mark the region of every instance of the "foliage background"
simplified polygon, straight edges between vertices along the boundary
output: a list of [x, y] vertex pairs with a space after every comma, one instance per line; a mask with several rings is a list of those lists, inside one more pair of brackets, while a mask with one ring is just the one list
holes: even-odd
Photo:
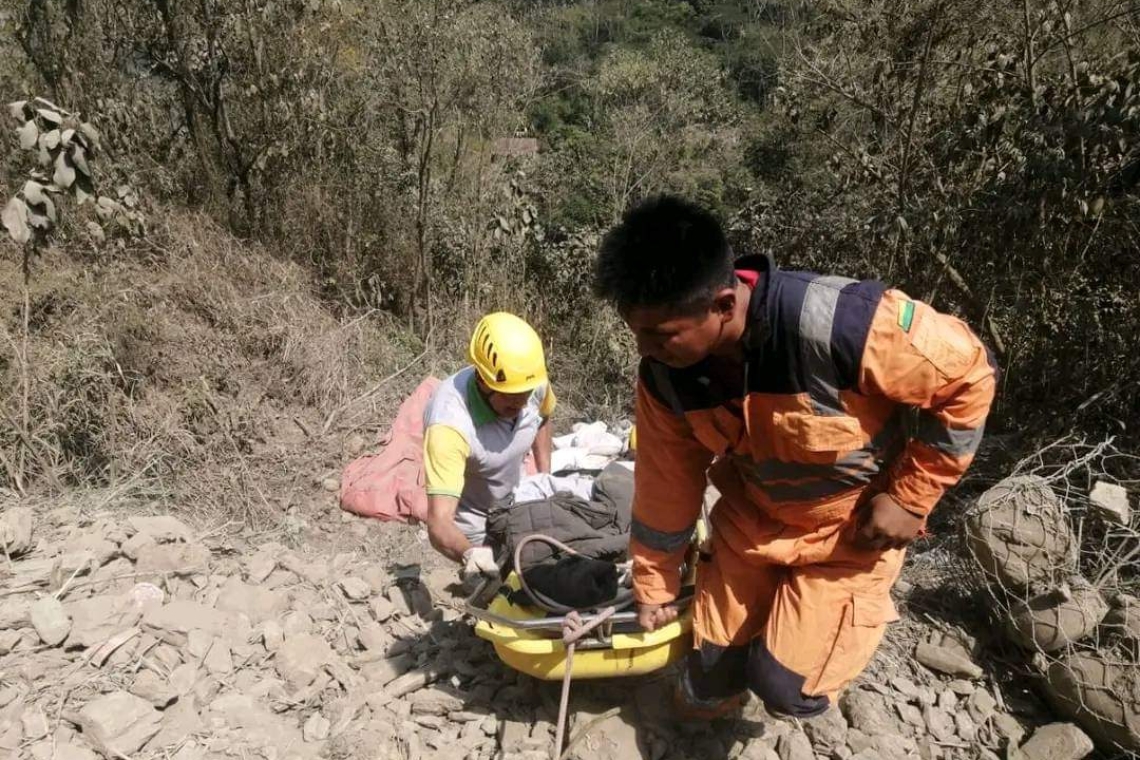
[[[1061, 432], [1135, 439], [1140, 375], [1136, 181], [1140, 180], [1137, 5], [1122, 0], [978, 4], [959, 0], [783, 2], [738, 1], [264, 0], [123, 3], [118, 0], [0, 0], [0, 89], [12, 99], [41, 95], [92, 120], [104, 135], [95, 178], [103, 188], [133, 187], [148, 218], [144, 229], [107, 223], [86, 206], [67, 204], [58, 227], [39, 244], [25, 284], [19, 247], [3, 242], [0, 447], [7, 484], [16, 489], [107, 483], [139, 471], [180, 483], [217, 453], [219, 437], [252, 458], [298, 419], [308, 441], [375, 429], [414, 376], [457, 366], [470, 325], [481, 312], [504, 307], [529, 316], [546, 338], [566, 417], [627, 414], [634, 356], [617, 320], [589, 297], [589, 270], [599, 237], [632, 200], [668, 189], [712, 206], [729, 224], [738, 251], [771, 250], [782, 265], [881, 279], [969, 320], [995, 351], [1003, 367], [1001, 397], [990, 429], [1013, 455]], [[18, 193], [30, 168], [13, 135], [4, 142], [0, 192]], [[536, 155], [504, 145], [511, 136], [537, 140]], [[414, 361], [385, 394], [374, 386]]]

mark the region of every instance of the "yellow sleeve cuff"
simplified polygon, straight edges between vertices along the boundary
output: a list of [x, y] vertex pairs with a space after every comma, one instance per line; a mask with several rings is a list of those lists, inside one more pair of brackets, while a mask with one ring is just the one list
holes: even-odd
[[552, 386], [548, 384], [545, 390], [545, 395], [539, 409], [540, 415], [545, 418], [549, 418], [553, 413], [557, 404], [557, 399], [553, 390]]
[[463, 490], [466, 464], [470, 451], [470, 446], [462, 434], [454, 428], [445, 425], [435, 424], [427, 427], [424, 438], [424, 464], [426, 491], [429, 495], [445, 495], [459, 498]]

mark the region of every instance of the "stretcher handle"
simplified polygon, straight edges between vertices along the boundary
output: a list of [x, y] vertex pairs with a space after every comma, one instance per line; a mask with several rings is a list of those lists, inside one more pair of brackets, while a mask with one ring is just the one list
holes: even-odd
[[[483, 581], [473, 594], [464, 602], [464, 609], [466, 613], [479, 620], [517, 630], [531, 631], [538, 630], [562, 631], [565, 615], [523, 620], [511, 619], [478, 606], [477, 602], [492, 582], [491, 578]], [[633, 610], [612, 614], [608, 622], [614, 624], [637, 623], [637, 614]], [[692, 603], [693, 593], [690, 589], [672, 603], [679, 611], [687, 608]], [[583, 615], [579, 614], [584, 625], [595, 619], [595, 615]]]

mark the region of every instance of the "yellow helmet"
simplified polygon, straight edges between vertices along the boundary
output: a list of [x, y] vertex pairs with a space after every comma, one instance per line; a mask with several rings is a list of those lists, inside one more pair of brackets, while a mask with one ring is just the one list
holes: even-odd
[[529, 324], [515, 315], [505, 312], [497, 312], [485, 316], [476, 324], [469, 347], [469, 359], [487, 385], [493, 390], [504, 393], [520, 393], [532, 390], [548, 381], [543, 348], [539, 336]]

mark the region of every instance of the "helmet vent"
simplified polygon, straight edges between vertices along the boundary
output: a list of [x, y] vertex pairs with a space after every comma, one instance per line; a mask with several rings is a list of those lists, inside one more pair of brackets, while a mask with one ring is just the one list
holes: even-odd
[[496, 381], [501, 383], [506, 381], [506, 377], [504, 372], [502, 369], [498, 369], [496, 376]]

